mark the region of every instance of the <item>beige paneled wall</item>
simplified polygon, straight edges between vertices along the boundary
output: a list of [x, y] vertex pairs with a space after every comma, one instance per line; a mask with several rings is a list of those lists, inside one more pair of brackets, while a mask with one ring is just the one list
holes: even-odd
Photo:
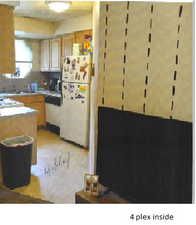
[[144, 2], [102, 2], [100, 10], [100, 37], [99, 72], [98, 105], [103, 106], [130, 111], [167, 118], [171, 118], [186, 121], [192, 121], [192, 3], [166, 3]]
[[15, 30], [20, 31], [22, 31], [28, 33], [35, 33], [47, 35], [53, 35], [55, 32], [55, 23], [46, 21], [33, 18], [21, 17], [19, 17], [15, 16], [14, 19], [15, 26]]
[[[122, 105], [122, 99], [121, 95], [123, 91], [122, 80], [122, 72], [123, 54], [123, 50], [124, 40], [122, 39], [122, 35], [124, 32], [124, 27], [122, 26], [116, 26], [116, 24], [123, 24], [125, 20], [126, 14], [125, 16], [124, 12], [126, 9], [126, 5], [119, 2], [118, 1], [115, 5], [111, 5], [105, 18], [106, 27], [107, 31], [107, 35], [105, 39], [105, 49], [104, 58], [106, 59], [105, 68], [105, 72], [106, 74], [104, 82], [105, 86], [104, 95], [105, 95], [105, 99], [104, 103], [108, 105], [110, 107], [114, 107], [120, 109]], [[114, 85], [110, 86], [111, 82]], [[117, 62], [122, 62], [120, 63], [115, 63]], [[122, 16], [117, 16], [117, 15], [121, 15]], [[115, 96], [115, 98], [112, 97]]]
[[59, 22], [55, 23], [55, 28], [54, 35], [68, 34], [74, 32], [79, 31], [92, 29], [92, 13], [89, 13], [89, 14], [72, 18], [67, 19]]
[[29, 40], [31, 44], [33, 58], [32, 61], [33, 61], [32, 66], [32, 71], [40, 71], [40, 50], [41, 52], [40, 47], [40, 40], [35, 40], [31, 39]]
[[137, 2], [133, 3], [129, 3], [129, 7], [126, 13], [129, 19], [126, 25], [127, 33], [125, 42], [127, 46], [125, 52], [126, 60], [126, 64], [122, 65], [125, 71], [124, 74], [124, 90], [125, 94], [124, 103], [124, 109], [130, 111], [142, 113], [143, 111], [143, 105], [145, 102], [144, 93], [145, 85], [146, 69], [147, 59], [148, 61], [147, 54], [147, 50], [149, 44], [147, 40], [150, 27], [149, 26], [150, 19], [149, 4], [141, 2]]

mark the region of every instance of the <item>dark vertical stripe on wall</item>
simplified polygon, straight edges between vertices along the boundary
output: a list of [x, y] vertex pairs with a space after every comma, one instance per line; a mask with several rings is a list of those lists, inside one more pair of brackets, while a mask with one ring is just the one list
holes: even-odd
[[180, 33], [181, 25], [179, 24], [177, 29], [177, 33]]
[[125, 31], [124, 44], [124, 49], [123, 64], [123, 76], [122, 74], [123, 79], [122, 86], [123, 86], [122, 95], [122, 103], [121, 110], [124, 111], [124, 107], [125, 93], [124, 95], [125, 87], [125, 82], [126, 72], [127, 56], [127, 48], [128, 42], [127, 40], [128, 30], [129, 16], [130, 18], [129, 12], [130, 4], [129, 2], [125, 3], [127, 4], [126, 9], [125, 27]]
[[175, 98], [176, 90], [176, 85], [178, 69], [178, 66], [180, 62], [179, 61], [179, 50], [180, 46], [179, 45], [180, 41], [181, 27], [181, 19], [183, 15], [183, 5], [180, 5], [177, 10], [178, 10], [178, 13], [176, 14], [179, 20], [177, 27], [177, 32], [176, 49], [176, 55], [174, 56], [175, 58], [175, 69], [173, 73], [173, 81], [172, 86], [171, 103], [171, 110], [170, 119], [173, 119], [173, 112], [175, 105], [174, 96]]
[[182, 15], [183, 8], [182, 4], [179, 8], [179, 17], [183, 16]]
[[151, 33], [149, 33], [149, 36], [148, 41], [151, 42]]
[[104, 59], [103, 68], [104, 73], [103, 78], [103, 82], [102, 97], [102, 105], [106, 104], [105, 103], [104, 94], [105, 96], [105, 83], [106, 69], [106, 65], [107, 65], [105, 61], [106, 61], [107, 55], [107, 43], [108, 27], [108, 16], [109, 8], [109, 4], [106, 4], [105, 11], [106, 12], [105, 19], [105, 33], [104, 48], [104, 56], [103, 54]]
[[174, 78], [172, 79], [176, 80], [177, 76], [177, 71], [174, 71]]
[[148, 45], [147, 50], [147, 57], [146, 68], [147, 76], [145, 73], [145, 82], [144, 95], [143, 112], [144, 113], [146, 113], [147, 98], [148, 86], [149, 71], [150, 61], [149, 61], [151, 53], [151, 48], [150, 48], [152, 41], [152, 27], [153, 19], [152, 19], [154, 11], [154, 7], [153, 3], [150, 7], [150, 11], [151, 15], [149, 22], [149, 29], [147, 44]]
[[179, 46], [179, 40], [177, 40], [177, 49]]
[[143, 113], [147, 112], [146, 111], [146, 106], [144, 102], [143, 107]]
[[152, 29], [152, 17], [150, 20], [150, 29]]

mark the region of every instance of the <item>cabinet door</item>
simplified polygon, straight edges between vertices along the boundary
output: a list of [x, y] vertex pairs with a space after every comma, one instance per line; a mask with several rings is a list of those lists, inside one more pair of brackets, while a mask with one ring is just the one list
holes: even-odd
[[43, 95], [32, 95], [28, 96], [15, 96], [10, 98], [16, 101], [21, 102], [25, 105], [24, 106], [37, 110], [38, 110], [37, 121], [37, 125], [40, 126], [45, 126], [46, 122], [45, 115], [45, 100]]
[[24, 103], [24, 105], [25, 105], [29, 103], [32, 103], [36, 102], [34, 103], [40, 102], [44, 102], [45, 100], [43, 95], [31, 95], [27, 96], [14, 96], [10, 98], [16, 101]]
[[50, 69], [50, 41], [48, 40], [42, 40], [41, 43], [41, 66], [40, 70], [43, 71], [49, 71]]
[[62, 37], [62, 55], [63, 57], [68, 56], [72, 56], [73, 45], [74, 41], [74, 36], [73, 34], [69, 34]]
[[75, 41], [74, 39], [75, 43], [77, 43], [83, 44], [83, 43], [85, 39], [85, 36], [88, 35], [88, 36], [92, 36], [92, 30], [83, 30], [85, 31], [81, 31], [75, 32], [74, 37], [75, 35]]
[[61, 48], [61, 39], [59, 38], [57, 39], [51, 39], [50, 42], [50, 71], [60, 71], [60, 64]]
[[33, 109], [38, 110], [37, 121], [37, 125], [40, 126], [44, 126], [46, 125], [45, 116], [45, 104], [43, 103], [37, 102], [39, 103], [29, 103], [24, 105], [26, 106]]

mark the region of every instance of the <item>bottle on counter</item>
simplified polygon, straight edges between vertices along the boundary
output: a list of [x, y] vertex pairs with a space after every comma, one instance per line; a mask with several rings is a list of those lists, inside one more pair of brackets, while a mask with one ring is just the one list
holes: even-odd
[[37, 92], [38, 90], [38, 83], [36, 82], [32, 83], [31, 84], [31, 91], [33, 92]]

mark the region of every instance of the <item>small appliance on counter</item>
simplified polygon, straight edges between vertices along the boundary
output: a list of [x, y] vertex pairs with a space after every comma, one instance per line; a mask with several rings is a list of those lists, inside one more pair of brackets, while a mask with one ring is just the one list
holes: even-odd
[[49, 82], [49, 90], [52, 91], [56, 91], [56, 88], [58, 79], [56, 78], [52, 78], [54, 79], [50, 79]]

